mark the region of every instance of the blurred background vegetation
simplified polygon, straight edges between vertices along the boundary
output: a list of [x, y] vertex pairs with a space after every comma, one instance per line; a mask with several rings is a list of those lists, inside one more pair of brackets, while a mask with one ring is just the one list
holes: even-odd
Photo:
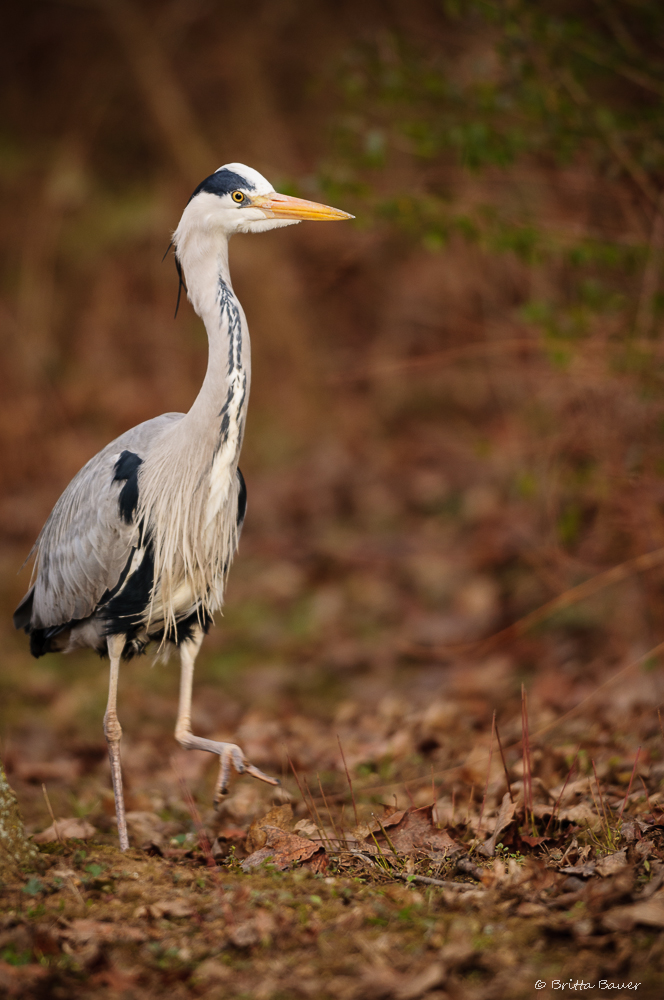
[[[664, 245], [664, 8], [654, 0], [499, 0], [495, 2], [235, 0], [74, 0], [7, 5], [2, 14], [0, 123], [2, 390], [0, 424], [3, 488], [0, 504], [3, 666], [0, 675], [0, 712], [4, 753], [25, 798], [37, 764], [61, 753], [62, 797], [88, 763], [102, 762], [106, 673], [92, 654], [30, 661], [24, 637], [11, 631], [10, 614], [27, 587], [28, 574], [15, 575], [55, 500], [76, 470], [117, 433], [160, 412], [189, 407], [207, 364], [205, 332], [187, 304], [173, 320], [178, 280], [165, 248], [193, 186], [224, 161], [244, 161], [269, 176], [277, 189], [332, 203], [357, 215], [352, 226], [310, 226], [233, 241], [232, 272], [253, 336], [254, 380], [242, 467], [249, 484], [249, 513], [221, 627], [213, 630], [201, 659], [195, 724], [201, 732], [238, 734], [255, 763], [274, 769], [289, 738], [303, 767], [336, 768], [336, 740], [318, 739], [311, 718], [333, 719], [356, 765], [390, 778], [399, 760], [420, 768], [443, 764], [460, 732], [487, 728], [493, 708], [512, 703], [525, 679], [535, 714], [564, 712], [612, 670], [647, 652], [664, 638], [664, 378], [662, 256]], [[120, 710], [130, 748], [146, 736], [167, 748], [177, 684], [175, 665], [153, 668], [147, 658], [126, 669]], [[646, 572], [631, 572], [487, 654], [472, 645], [613, 565], [659, 549]], [[655, 671], [608, 708], [598, 724], [622, 724], [662, 696]], [[450, 702], [458, 709], [431, 714], [399, 744], [393, 722], [412, 705]], [[359, 731], [364, 708], [382, 721]], [[146, 748], [135, 767], [155, 765]]]

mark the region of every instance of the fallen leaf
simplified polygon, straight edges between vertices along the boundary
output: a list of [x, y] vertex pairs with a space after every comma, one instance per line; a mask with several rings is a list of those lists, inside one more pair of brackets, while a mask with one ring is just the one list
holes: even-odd
[[324, 849], [318, 844], [274, 826], [268, 826], [263, 828], [266, 834], [265, 845], [252, 853], [240, 865], [245, 872], [257, 867], [265, 861], [269, 861], [276, 867], [282, 870], [293, 864], [302, 863], [308, 861], [318, 854], [325, 855]]
[[664, 899], [655, 898], [650, 900], [624, 906], [616, 907], [608, 911], [603, 917], [602, 922], [605, 929], [612, 931], [630, 931], [636, 924], [664, 928]]
[[297, 822], [293, 828], [296, 833], [308, 837], [318, 833], [318, 827], [309, 819], [305, 818]]
[[274, 807], [265, 815], [253, 821], [250, 826], [246, 839], [246, 850], [250, 854], [265, 846], [266, 842], [266, 829], [270, 827], [288, 831], [292, 824], [293, 813], [290, 803]]
[[628, 865], [625, 850], [605, 856], [598, 860], [595, 866], [595, 871], [600, 875], [604, 877], [616, 874]]
[[59, 936], [75, 943], [85, 943], [89, 941], [95, 941], [119, 943], [143, 942], [148, 938], [141, 929], [130, 926], [125, 923], [113, 923], [81, 918], [72, 921], [69, 927], [61, 931]]
[[3, 996], [12, 997], [25, 997], [32, 994], [32, 989], [40, 978], [42, 979], [49, 974], [49, 969], [36, 963], [32, 963], [21, 966], [15, 966], [4, 961], [0, 961], [0, 988]]
[[557, 819], [578, 824], [586, 824], [593, 830], [598, 828], [601, 824], [601, 820], [595, 811], [587, 804], [587, 803], [583, 802], [579, 804], [568, 808], [561, 808], [557, 814]]
[[173, 917], [177, 918], [191, 916], [195, 910], [184, 899], [176, 898], [160, 901], [150, 904], [146, 907], [147, 911], [152, 918], [159, 919], [165, 917]]
[[444, 965], [440, 962], [435, 962], [420, 973], [412, 977], [407, 977], [408, 981], [399, 986], [394, 992], [395, 1000], [415, 1000], [435, 987], [443, 983], [446, 975]]
[[44, 782], [57, 781], [72, 783], [80, 777], [82, 772], [82, 762], [73, 758], [59, 758], [51, 761], [35, 762], [18, 762], [15, 769], [17, 777], [24, 781], [39, 784]]
[[74, 839], [89, 839], [97, 832], [96, 828], [84, 819], [74, 818], [69, 818], [65, 819], [58, 819], [48, 828], [33, 836], [33, 841], [37, 843], [46, 843], [59, 840]]
[[126, 813], [126, 817], [132, 842], [142, 844], [147, 842], [159, 846], [163, 845], [165, 823], [157, 813], [146, 811], [133, 810]]
[[524, 900], [519, 905], [516, 911], [516, 915], [522, 917], [535, 917], [545, 915], [547, 912], [546, 907], [542, 904], [528, 900]]
[[224, 964], [216, 958], [209, 958], [198, 965], [193, 975], [194, 981], [198, 982], [207, 983], [222, 982], [234, 977], [235, 973], [229, 966]]
[[595, 874], [596, 864], [595, 862], [591, 862], [587, 863], [568, 866], [559, 868], [559, 871], [564, 874], [588, 878]]
[[415, 976], [402, 973], [390, 967], [372, 966], [363, 973], [363, 988], [359, 996], [370, 998], [393, 998], [393, 1000], [416, 1000], [443, 982], [446, 974], [444, 965], [440, 962], [436, 962]]
[[[381, 831], [379, 823], [372, 831], [374, 836], [381, 846], [391, 850], [390, 843], [398, 854], [409, 854], [416, 850], [451, 854], [461, 849], [446, 831], [437, 829], [433, 822], [433, 806], [429, 805], [415, 809], [401, 810], [391, 814], [380, 822], [385, 833]], [[369, 836], [365, 841], [366, 848], [376, 850], [374, 838]]]
[[231, 942], [238, 948], [247, 948], [259, 943], [260, 936], [253, 920], [249, 920], [240, 924], [233, 929], [230, 935]]
[[535, 847], [540, 845], [543, 843], [553, 838], [545, 836], [537, 836], [525, 835], [521, 834], [521, 841], [527, 845], [531, 847]]
[[491, 857], [495, 854], [495, 850], [500, 834], [508, 827], [512, 820], [516, 809], [516, 804], [510, 800], [509, 793], [505, 793], [503, 797], [492, 835], [484, 844], [480, 846], [479, 851], [487, 856]]

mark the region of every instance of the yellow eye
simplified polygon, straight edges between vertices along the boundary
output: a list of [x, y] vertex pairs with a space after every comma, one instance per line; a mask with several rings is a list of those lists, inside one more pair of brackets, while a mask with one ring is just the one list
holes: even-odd
[[234, 202], [241, 204], [245, 199], [244, 194], [240, 191], [234, 191], [231, 196]]

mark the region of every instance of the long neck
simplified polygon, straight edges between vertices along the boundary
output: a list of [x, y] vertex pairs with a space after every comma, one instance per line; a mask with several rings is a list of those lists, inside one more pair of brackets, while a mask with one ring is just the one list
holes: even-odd
[[244, 312], [232, 288], [228, 260], [228, 239], [217, 231], [212, 233], [197, 233], [195, 240], [181, 239], [178, 243], [178, 255], [186, 280], [189, 298], [196, 312], [204, 322], [208, 336], [209, 350], [207, 372], [199, 393], [185, 419], [187, 434], [210, 435], [216, 452], [227, 443], [238, 453], [242, 439], [250, 382], [250, 340]]

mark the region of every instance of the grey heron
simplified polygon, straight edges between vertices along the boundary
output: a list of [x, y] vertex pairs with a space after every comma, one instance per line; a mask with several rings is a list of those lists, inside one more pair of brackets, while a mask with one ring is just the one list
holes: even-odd
[[353, 217], [334, 208], [277, 193], [259, 172], [240, 163], [230, 163], [221, 167], [195, 188], [172, 239], [181, 285], [206, 328], [209, 346], [207, 371], [199, 393], [187, 414], [166, 413], [124, 432], [90, 460], [73, 479], [55, 505], [34, 546], [35, 562], [31, 587], [14, 614], [14, 625], [27, 631], [33, 656], [88, 647], [110, 656], [109, 698], [104, 718], [121, 851], [129, 847], [122, 786], [120, 743], [122, 732], [117, 713], [117, 687], [121, 660], [142, 652], [151, 640], [178, 647], [181, 667], [179, 703], [175, 735], [181, 746], [209, 751], [221, 758], [214, 800], [227, 791], [231, 768], [274, 785], [279, 783], [248, 762], [238, 745], [202, 738], [191, 733], [191, 702], [195, 659], [215, 611], [221, 608], [227, 574], [236, 549], [246, 510], [246, 488], [238, 463], [244, 432], [251, 373], [249, 336], [245, 315], [232, 287], [227, 246], [233, 233], [258, 233], [308, 220], [339, 220]]

